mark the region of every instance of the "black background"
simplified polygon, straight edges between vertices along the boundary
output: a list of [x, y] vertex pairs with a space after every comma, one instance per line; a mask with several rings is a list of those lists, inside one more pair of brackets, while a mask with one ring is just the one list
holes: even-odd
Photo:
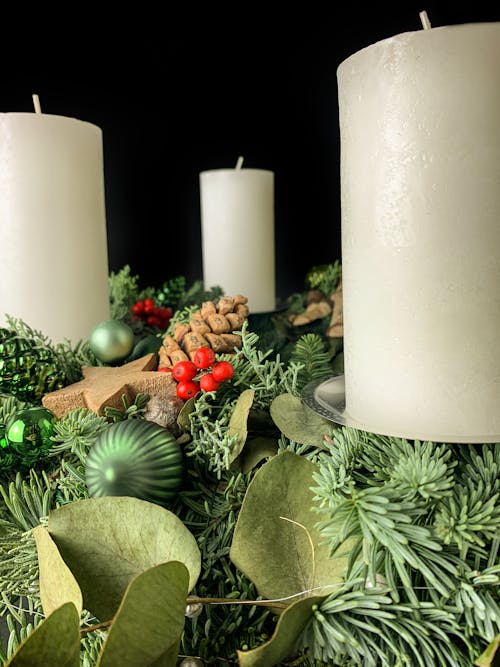
[[73, 117], [96, 124], [103, 130], [109, 269], [115, 272], [128, 263], [142, 286], [158, 284], [181, 273], [190, 282], [202, 277], [199, 192], [199, 171], [235, 165], [239, 154], [245, 157], [244, 166], [275, 171], [277, 297], [303, 289], [306, 272], [314, 265], [341, 259], [340, 240], [339, 163], [340, 157], [336, 70], [343, 59], [376, 41], [421, 27], [419, 12], [425, 9], [433, 27], [451, 24], [500, 20], [500, 12], [486, 3], [401, 3], [397, 5], [313, 3], [293, 5], [270, 3], [184, 4], [174, 12], [171, 5], [138, 4], [106, 10], [106, 6], [66, 5], [61, 9], [21, 7], [15, 19], [2, 21], [0, 111], [33, 111], [32, 92], [39, 95], [43, 112]]

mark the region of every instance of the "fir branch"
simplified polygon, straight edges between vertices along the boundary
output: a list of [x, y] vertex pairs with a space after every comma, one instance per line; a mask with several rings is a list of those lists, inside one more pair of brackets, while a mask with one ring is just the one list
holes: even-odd
[[115, 423], [121, 421], [132, 419], [143, 419], [146, 411], [149, 400], [149, 395], [140, 393], [135, 396], [134, 402], [130, 404], [126, 395], [122, 394], [121, 399], [123, 407], [123, 410], [109, 406], [104, 407], [104, 413], [105, 417]]
[[317, 334], [311, 333], [302, 335], [295, 344], [290, 360], [301, 366], [297, 376], [297, 390], [300, 391], [311, 381], [332, 375], [332, 368], [329, 354], [326, 350], [326, 345], [324, 339]]
[[309, 273], [307, 279], [308, 287], [311, 289], [316, 289], [328, 296], [333, 293], [337, 286], [342, 274], [342, 268], [339, 260], [335, 260], [335, 262], [318, 267], [313, 268]]
[[0, 617], [7, 611], [12, 611], [12, 605], [19, 596], [29, 599], [36, 604], [39, 597], [39, 585], [38, 580], [39, 576], [38, 559], [36, 545], [31, 530], [25, 531], [14, 530], [0, 539]]
[[[476, 546], [483, 547], [493, 539], [500, 535], [500, 504], [498, 504], [499, 492], [493, 493], [491, 485], [487, 482], [486, 486], [481, 476], [479, 479], [467, 480], [466, 485], [458, 484], [454, 487], [452, 495], [443, 499], [437, 509], [434, 523], [434, 527], [444, 544], [456, 544], [464, 558], [468, 548]], [[496, 484], [492, 487], [496, 488]]]
[[111, 272], [109, 276], [110, 315], [111, 319], [125, 320], [130, 317], [130, 307], [137, 301], [139, 292], [138, 283], [139, 277], [131, 275], [131, 267], [127, 264], [120, 269], [117, 273]]
[[56, 504], [59, 506], [83, 499], [88, 498], [89, 496], [85, 475], [85, 468], [84, 463], [75, 467], [67, 461], [63, 459], [61, 462], [61, 469], [55, 480], [56, 494]]
[[55, 443], [51, 448], [49, 454], [52, 456], [57, 456], [63, 454], [71, 454], [70, 460], [82, 462], [85, 462], [88, 451], [94, 445], [99, 434], [109, 427], [109, 423], [105, 417], [96, 415], [93, 411], [82, 407], [69, 412], [61, 419], [54, 423], [54, 433], [50, 439]]
[[454, 667], [468, 666], [473, 655], [471, 645], [463, 638], [461, 629], [452, 614], [429, 603], [421, 603], [418, 610], [407, 604], [395, 604], [389, 597], [364, 588], [363, 580], [353, 580], [328, 597], [320, 606], [315, 608], [313, 616], [301, 636], [301, 644], [308, 649], [314, 657], [335, 665], [353, 664], [368, 667], [393, 667], [405, 665], [409, 666], [432, 667], [439, 665]]
[[40, 477], [32, 468], [29, 472], [29, 479], [25, 481], [19, 471], [16, 475], [15, 481], [10, 482], [7, 490], [0, 484], [0, 494], [16, 525], [23, 531], [28, 531], [39, 525], [44, 518], [48, 516], [49, 509], [51, 509], [53, 501], [53, 490], [45, 471], [42, 471]]
[[500, 633], [500, 609], [498, 593], [488, 589], [475, 586], [471, 583], [461, 581], [455, 593], [455, 605], [459, 616], [458, 618], [461, 626], [468, 637], [478, 636], [489, 642], [493, 640], [496, 635]]
[[404, 454], [400, 455], [398, 461], [393, 467], [390, 474], [390, 482], [405, 500], [411, 500], [419, 496], [425, 499], [432, 499], [434, 503], [451, 494], [455, 482], [454, 475], [455, 462], [450, 460], [452, 452], [450, 448], [445, 445], [439, 446], [432, 442], [423, 442], [416, 441], [412, 447], [408, 442], [403, 440]]

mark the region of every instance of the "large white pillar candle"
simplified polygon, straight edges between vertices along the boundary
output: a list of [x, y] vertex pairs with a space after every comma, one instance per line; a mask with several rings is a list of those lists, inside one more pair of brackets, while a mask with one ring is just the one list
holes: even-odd
[[93, 327], [102, 320], [109, 319], [108, 261], [105, 214], [102, 133], [95, 125], [67, 117], [37, 113], [1, 113], [0, 118], [0, 255], [2, 268], [0, 282], [0, 326], [5, 326], [5, 314], [21, 319], [32, 328], [39, 330], [54, 342], [87, 340]]
[[218, 285], [229, 295], [241, 294], [247, 297], [250, 313], [274, 311], [276, 306], [275, 285], [274, 188], [274, 173], [268, 170], [235, 168], [237, 169], [218, 169], [202, 172], [200, 178], [202, 253], [204, 283], [206, 288]]
[[337, 69], [341, 147], [341, 187], [346, 413], [371, 431], [404, 437], [460, 442], [500, 442], [500, 23], [481, 23], [441, 27], [402, 34], [373, 44], [344, 60]]

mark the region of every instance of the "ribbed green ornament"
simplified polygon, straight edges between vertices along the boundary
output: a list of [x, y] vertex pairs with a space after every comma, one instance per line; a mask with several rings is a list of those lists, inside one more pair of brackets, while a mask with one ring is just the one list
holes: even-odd
[[182, 451], [172, 433], [155, 423], [144, 420], [131, 419], [115, 423], [101, 433], [88, 454], [86, 462], [86, 482], [90, 497], [113, 496], [131, 496], [161, 505], [167, 504], [176, 494], [182, 485], [184, 468]]

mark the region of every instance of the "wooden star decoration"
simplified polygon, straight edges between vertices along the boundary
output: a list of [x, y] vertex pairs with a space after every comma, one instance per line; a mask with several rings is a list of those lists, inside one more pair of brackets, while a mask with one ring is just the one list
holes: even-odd
[[157, 360], [156, 354], [152, 353], [118, 367], [102, 366], [82, 366], [83, 380], [58, 390], [47, 394], [42, 398], [42, 404], [58, 418], [62, 418], [69, 412], [78, 408], [85, 407], [100, 415], [104, 414], [104, 408], [108, 406], [119, 408], [123, 408], [122, 395], [126, 397], [129, 403], [133, 403], [136, 395], [140, 393], [167, 399], [175, 394], [176, 381], [170, 373], [156, 372]]

